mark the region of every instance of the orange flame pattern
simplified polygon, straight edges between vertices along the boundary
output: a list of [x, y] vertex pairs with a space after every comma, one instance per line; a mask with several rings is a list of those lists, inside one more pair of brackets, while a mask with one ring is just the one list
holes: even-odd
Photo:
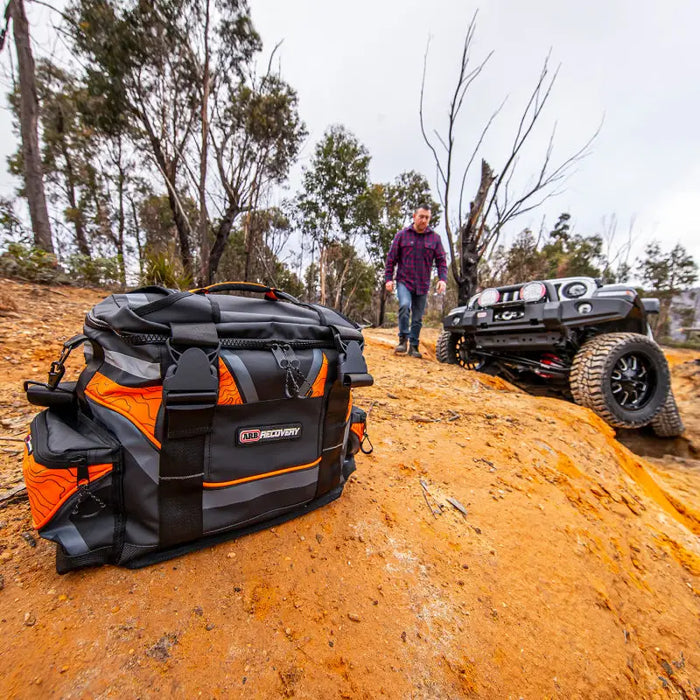
[[102, 374], [97, 372], [87, 385], [85, 391], [86, 396], [97, 403], [120, 414], [126, 418], [142, 431], [156, 447], [160, 448], [160, 442], [155, 438], [154, 431], [159, 408], [162, 402], [162, 386], [140, 387], [129, 387], [118, 384]]
[[[34, 528], [38, 530], [48, 523], [58, 510], [78, 489], [77, 468], [57, 469], [50, 469], [36, 463], [33, 456], [29, 454], [25, 446], [23, 465], [23, 472], [29, 498]], [[88, 467], [89, 479], [93, 481], [111, 472], [113, 464], [97, 464]]]
[[242, 404], [243, 401], [235, 381], [227, 367], [221, 358], [219, 358], [219, 393], [217, 405], [235, 405]]

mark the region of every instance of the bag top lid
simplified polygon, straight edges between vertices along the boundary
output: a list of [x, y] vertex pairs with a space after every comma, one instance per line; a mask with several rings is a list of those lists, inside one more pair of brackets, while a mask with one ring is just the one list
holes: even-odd
[[230, 337], [278, 340], [307, 339], [332, 341], [333, 328], [345, 339], [363, 340], [358, 325], [338, 312], [320, 305], [303, 303], [288, 295], [265, 286], [248, 283], [234, 283], [229, 285], [212, 285], [218, 289], [230, 289], [246, 291], [260, 291], [266, 294], [261, 298], [250, 298], [200, 290], [186, 292], [153, 286], [140, 288], [128, 293], [113, 294], [97, 304], [88, 314], [86, 320], [86, 333], [90, 334], [90, 328], [108, 328], [119, 334], [151, 334], [172, 336], [172, 325], [191, 324], [213, 324], [219, 337]]

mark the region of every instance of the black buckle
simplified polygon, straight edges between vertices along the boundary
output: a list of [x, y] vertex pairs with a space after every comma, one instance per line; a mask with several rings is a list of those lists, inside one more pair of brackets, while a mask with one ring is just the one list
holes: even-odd
[[198, 347], [191, 347], [181, 352], [177, 351], [168, 344], [171, 355], [175, 361], [168, 370], [163, 382], [163, 403], [166, 409], [177, 411], [192, 411], [212, 409], [216, 406], [218, 398], [218, 376], [215, 362], [218, 357], [218, 348], [214, 351], [208, 353]]
[[335, 345], [339, 352], [338, 373], [338, 378], [344, 386], [352, 387], [371, 386], [373, 383], [373, 379], [368, 370], [361, 346], [357, 340], [351, 340], [346, 343], [344, 343], [338, 330], [333, 326], [331, 326], [334, 337]]

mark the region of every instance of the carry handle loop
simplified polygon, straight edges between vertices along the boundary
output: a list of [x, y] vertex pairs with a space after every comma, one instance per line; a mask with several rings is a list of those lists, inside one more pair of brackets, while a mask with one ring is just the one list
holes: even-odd
[[301, 302], [293, 296], [278, 289], [260, 283], [239, 281], [217, 283], [204, 287], [197, 288], [190, 290], [191, 293], [200, 294], [207, 294], [211, 293], [232, 291], [245, 292], [260, 293], [264, 294], [267, 299], [275, 301], [284, 300], [297, 304], [301, 304]]

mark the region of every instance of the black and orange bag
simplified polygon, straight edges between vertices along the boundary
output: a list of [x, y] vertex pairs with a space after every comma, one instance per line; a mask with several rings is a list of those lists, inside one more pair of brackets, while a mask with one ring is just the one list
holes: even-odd
[[[106, 298], [87, 314], [83, 333], [68, 341], [59, 360], [52, 364], [48, 383], [25, 382], [28, 400], [47, 408], [34, 418], [26, 443], [24, 473], [35, 527], [42, 536], [57, 543], [57, 570], [61, 573], [84, 566], [110, 563], [135, 568], [277, 524], [337, 499], [354, 467], [354, 456], [363, 446], [366, 416], [352, 405], [351, 389], [373, 384], [363, 356], [363, 337], [358, 327], [339, 313], [319, 305], [305, 304], [278, 290], [252, 283], [224, 283], [186, 293], [151, 286]], [[65, 360], [72, 349], [84, 344], [86, 364], [76, 383], [62, 382]], [[221, 292], [258, 292], [260, 297], [242, 297]]]

